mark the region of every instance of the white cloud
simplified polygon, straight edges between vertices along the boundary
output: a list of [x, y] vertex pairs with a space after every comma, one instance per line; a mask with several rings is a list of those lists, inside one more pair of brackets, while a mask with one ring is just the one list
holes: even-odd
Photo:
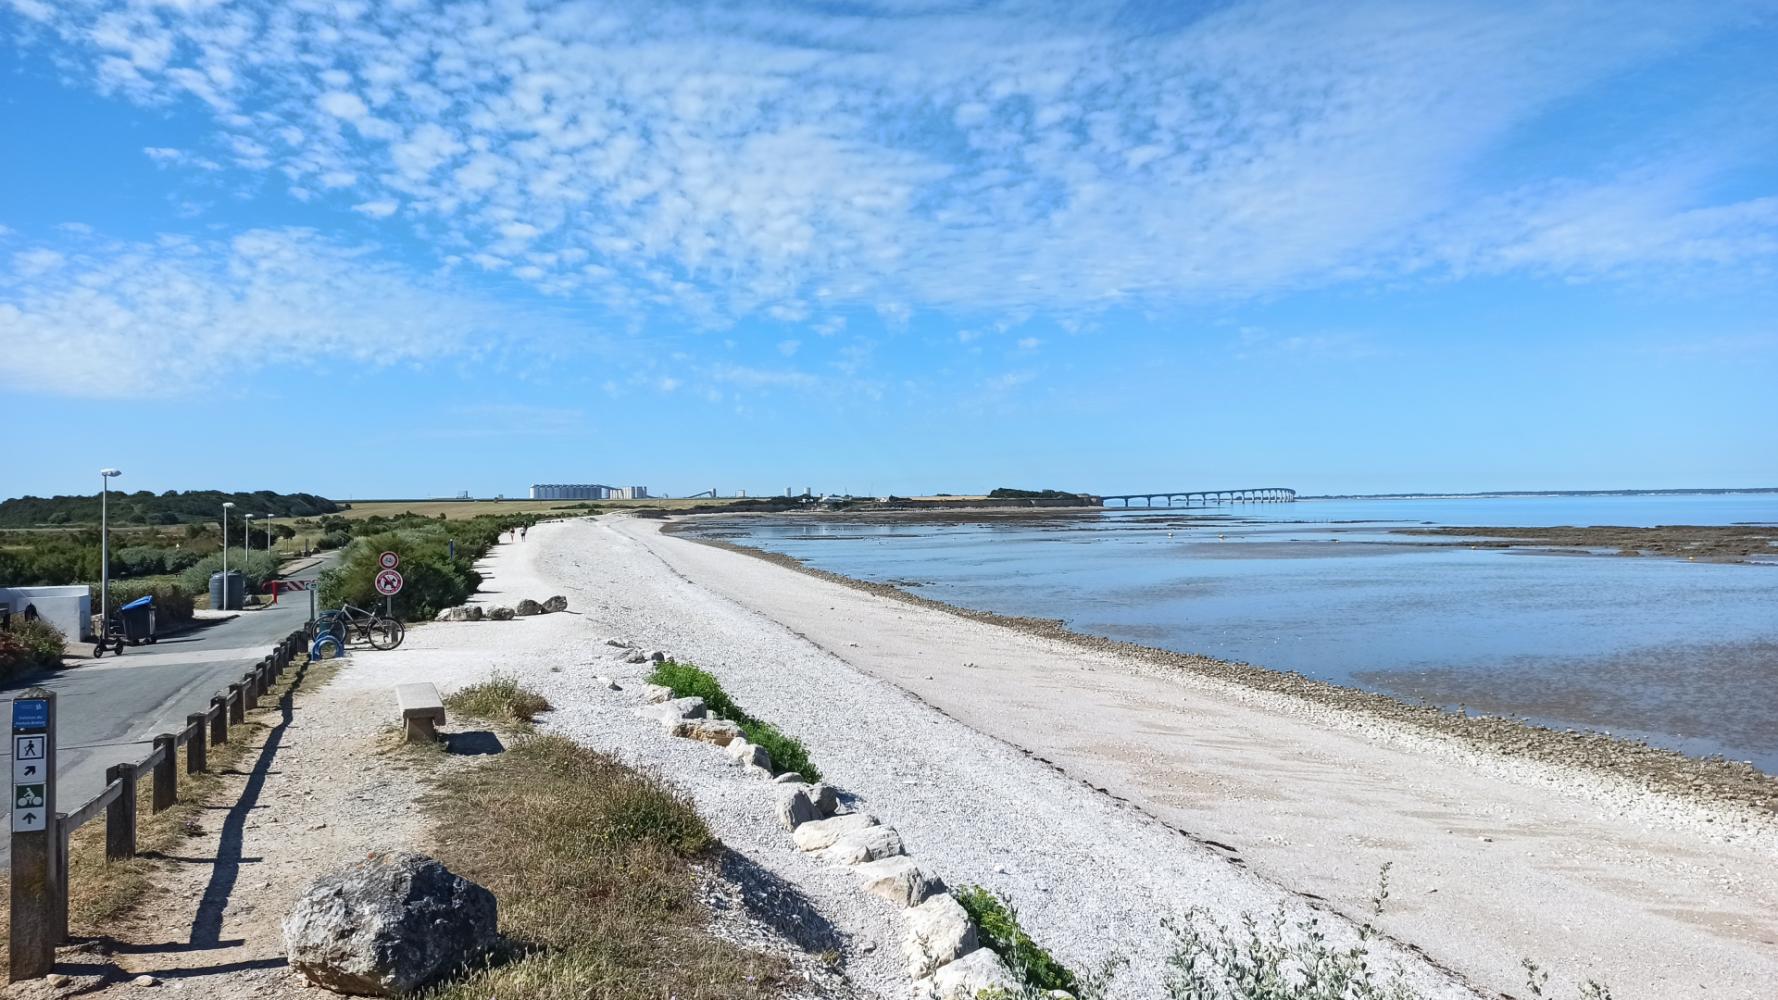
[[257, 230], [223, 241], [200, 242], [174, 236], [141, 243], [84, 239], [64, 250], [40, 247], [14, 253], [10, 269], [0, 269], [0, 329], [6, 330], [6, 349], [0, 352], [0, 383], [36, 391], [92, 396], [145, 396], [190, 391], [226, 374], [250, 370], [272, 358], [329, 359], [329, 363], [378, 366], [475, 354], [496, 343], [511, 343], [511, 329], [535, 329], [556, 343], [564, 332], [552, 324], [382, 262], [367, 249], [331, 243], [306, 230]]
[[378, 200], [360, 203], [353, 206], [353, 210], [374, 218], [386, 218], [394, 214], [400, 206], [392, 200]]
[[[1714, 33], [1739, 27], [1754, 5], [1584, 1], [1557, 5], [1246, 2], [1191, 14], [1065, 3], [889, 4], [833, 12], [740, 1], [692, 18], [665, 18], [643, 0], [608, 5], [464, 3], [238, 5], [90, 0], [22, 11], [45, 20], [99, 88], [148, 105], [193, 98], [213, 109], [217, 146], [238, 167], [287, 173], [293, 190], [320, 191], [353, 177], [366, 215], [401, 218], [451, 254], [521, 273], [541, 289], [634, 311], [671, 307], [706, 323], [758, 312], [789, 321], [856, 306], [900, 323], [915, 309], [1053, 315], [1066, 322], [1113, 307], [1244, 296], [1355, 279], [1485, 269], [1596, 277], [1675, 266], [1732, 267], [1778, 257], [1770, 198], [1722, 198], [1711, 175], [1617, 169], [1618, 150], [1563, 166], [1571, 175], [1531, 186], [1496, 179], [1502, 150], [1556, 108], [1623, 82], [1638, 67], [1693, 57]], [[157, 163], [192, 164], [175, 149], [150, 147]]]

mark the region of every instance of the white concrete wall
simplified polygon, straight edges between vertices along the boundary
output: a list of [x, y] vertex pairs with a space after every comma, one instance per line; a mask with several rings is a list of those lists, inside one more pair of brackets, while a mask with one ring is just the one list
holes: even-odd
[[91, 638], [90, 618], [93, 599], [88, 586], [57, 586], [53, 587], [0, 587], [0, 604], [9, 606], [14, 616], [22, 616], [26, 605], [34, 605], [39, 615], [57, 628], [71, 640], [83, 640]]

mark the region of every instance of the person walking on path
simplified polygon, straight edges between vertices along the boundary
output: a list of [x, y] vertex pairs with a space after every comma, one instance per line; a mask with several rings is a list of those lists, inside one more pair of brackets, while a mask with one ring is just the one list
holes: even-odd
[[521, 541], [524, 539], [528, 530], [528, 526], [521, 526], [519, 529], [519, 536]]

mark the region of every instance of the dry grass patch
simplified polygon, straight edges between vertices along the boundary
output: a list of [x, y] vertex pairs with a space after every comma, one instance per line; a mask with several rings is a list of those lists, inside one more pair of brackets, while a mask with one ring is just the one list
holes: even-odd
[[542, 695], [521, 685], [514, 675], [496, 672], [488, 680], [461, 688], [444, 699], [447, 708], [456, 713], [489, 720], [529, 724], [538, 714], [551, 710], [552, 706]]
[[687, 800], [658, 779], [557, 735], [524, 735], [499, 757], [445, 777], [429, 805], [436, 820], [439, 859], [452, 870], [487, 887], [497, 896], [506, 950], [488, 965], [429, 994], [439, 1000], [637, 1000], [745, 1000], [774, 996], [784, 963], [748, 952], [710, 935], [692, 861], [716, 848], [716, 840]]

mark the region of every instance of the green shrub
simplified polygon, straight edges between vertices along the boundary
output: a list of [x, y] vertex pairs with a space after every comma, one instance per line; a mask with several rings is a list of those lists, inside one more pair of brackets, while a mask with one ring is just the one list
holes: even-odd
[[0, 677], [7, 677], [59, 666], [66, 639], [59, 630], [42, 619], [27, 621], [15, 613], [8, 628], [0, 631]]
[[1015, 911], [1006, 902], [989, 890], [980, 886], [969, 886], [955, 893], [955, 897], [977, 926], [982, 943], [994, 951], [1030, 987], [1039, 991], [1062, 990], [1077, 995], [1080, 986], [1076, 975], [1035, 942], [1020, 925]]
[[[239, 571], [244, 574], [247, 594], [259, 593], [264, 582], [275, 577], [281, 561], [275, 555], [262, 551], [244, 552], [236, 547], [228, 553], [227, 562], [230, 572]], [[186, 568], [180, 575], [179, 584], [190, 594], [208, 593], [210, 577], [223, 568], [223, 553], [217, 552], [205, 556]]]
[[809, 758], [806, 747], [799, 740], [784, 733], [773, 725], [751, 716], [730, 698], [713, 675], [690, 664], [667, 661], [657, 665], [647, 681], [670, 688], [676, 697], [700, 697], [710, 713], [735, 723], [749, 741], [765, 749], [778, 771], [794, 771], [810, 781], [820, 780], [820, 773]]
[[[400, 556], [404, 587], [393, 603], [395, 616], [406, 620], [429, 620], [441, 609], [462, 604], [477, 588], [482, 578], [472, 568], [505, 530], [535, 520], [522, 515], [477, 517], [464, 521], [449, 522], [412, 515], [391, 518], [377, 516], [354, 522], [334, 518], [323, 522], [331, 532], [350, 530], [356, 537], [346, 546], [341, 562], [321, 576], [320, 600], [330, 608], [349, 603], [367, 607], [382, 600], [373, 587], [381, 551], [394, 551]], [[451, 555], [451, 543], [455, 542], [455, 557]]]
[[[194, 604], [193, 596], [182, 585], [169, 583], [112, 580], [109, 591], [110, 610], [114, 611], [123, 605], [144, 596], [152, 595], [155, 599], [156, 617], [159, 624], [188, 621], [193, 618]], [[102, 589], [98, 584], [91, 586], [95, 609]]]

